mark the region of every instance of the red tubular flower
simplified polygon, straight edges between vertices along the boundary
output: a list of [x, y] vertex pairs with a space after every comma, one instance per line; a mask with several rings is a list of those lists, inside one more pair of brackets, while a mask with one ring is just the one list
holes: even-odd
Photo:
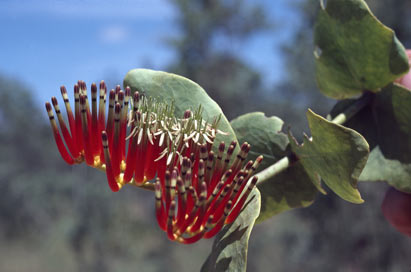
[[[210, 238], [217, 234], [225, 224], [232, 223], [237, 217], [244, 205], [247, 198], [257, 182], [257, 177], [251, 178], [263, 157], [258, 157], [255, 162], [244, 163], [251, 146], [245, 142], [236, 152], [236, 142], [232, 142], [226, 150], [225, 142], [220, 142], [215, 154], [213, 150], [215, 135], [222, 132], [217, 129], [219, 117], [212, 124], [203, 120], [201, 106], [196, 112], [186, 111], [182, 119], [174, 118], [174, 105], [164, 104], [135, 92], [132, 98], [130, 87], [123, 92], [119, 86], [109, 92], [109, 107], [106, 121], [105, 109], [106, 105], [106, 86], [103, 80], [100, 84], [99, 101], [97, 101], [97, 84], [91, 84], [91, 109], [88, 101], [86, 84], [80, 80], [74, 87], [75, 107], [75, 115], [73, 115], [65, 87], [60, 87], [66, 108], [69, 127], [67, 127], [61, 114], [56, 97], [52, 99], [64, 140], [64, 144], [55, 120], [50, 103], [45, 103], [58, 149], [65, 161], [70, 164], [85, 162], [91, 166], [105, 171], [110, 189], [117, 192], [124, 184], [132, 184], [155, 192], [156, 217], [160, 228], [166, 232], [169, 239], [186, 244], [193, 243], [202, 238]], [[129, 111], [129, 102], [133, 105]]]

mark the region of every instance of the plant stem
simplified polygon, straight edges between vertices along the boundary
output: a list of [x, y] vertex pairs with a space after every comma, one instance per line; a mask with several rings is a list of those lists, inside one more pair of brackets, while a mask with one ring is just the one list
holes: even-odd
[[[275, 163], [258, 173], [254, 176], [258, 177], [258, 181], [257, 185], [264, 183], [272, 177], [278, 174], [286, 169], [298, 160], [298, 157], [294, 156], [292, 161], [289, 156], [286, 156], [281, 159]], [[371, 99], [371, 93], [364, 93], [364, 95], [330, 121], [330, 122], [341, 125], [345, 123], [362, 109], [370, 103]]]
[[272, 177], [278, 174], [286, 169], [290, 166], [290, 160], [288, 156], [286, 156], [281, 159], [275, 163], [255, 175], [258, 179], [258, 183], [256, 184], [260, 184], [268, 180]]
[[358, 113], [358, 112], [371, 102], [371, 94], [369, 93], [364, 93], [364, 95], [353, 103], [353, 104], [348, 107], [341, 113], [334, 117], [331, 121], [333, 123], [342, 125], [343, 124]]

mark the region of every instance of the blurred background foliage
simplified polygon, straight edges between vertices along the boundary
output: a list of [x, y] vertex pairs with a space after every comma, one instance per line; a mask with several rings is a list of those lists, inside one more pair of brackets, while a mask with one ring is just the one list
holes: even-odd
[[[211, 241], [204, 241], [188, 246], [171, 243], [155, 223], [153, 194], [129, 188], [115, 194], [109, 192], [104, 173], [82, 166], [69, 167], [60, 159], [43, 109], [34, 106], [31, 88], [18, 80], [0, 76], [0, 186], [2, 194], [0, 201], [0, 271], [198, 271], [211, 248]], [[264, 111], [268, 116], [277, 115], [291, 126], [296, 136], [307, 130], [305, 115], [307, 106], [324, 116], [335, 102], [319, 94], [314, 79], [312, 29], [318, 7], [318, 0], [289, 1], [289, 5], [298, 13], [301, 19], [298, 29], [282, 48], [287, 76], [276, 86], [264, 86], [260, 74], [243, 60], [219, 44], [229, 43], [242, 43], [262, 30], [267, 35], [274, 35], [284, 22], [270, 21], [266, 15], [263, 5], [244, 0], [170, 0], [179, 13], [175, 24], [182, 35], [165, 41], [177, 54], [176, 61], [161, 69], [183, 75], [199, 83], [221, 106], [229, 119], [250, 111]], [[247, 271], [408, 271], [411, 267], [411, 244], [409, 239], [396, 232], [384, 219], [380, 211], [380, 205], [387, 185], [370, 183], [359, 185], [366, 204], [356, 205], [343, 201], [330, 192], [328, 196], [319, 195], [316, 202], [309, 208], [290, 211], [257, 225], [251, 235]], [[382, 22], [394, 29], [398, 37], [406, 47], [411, 47], [411, 3], [406, 0], [369, 0], [370, 8]], [[121, 83], [122, 78], [108, 80]]]

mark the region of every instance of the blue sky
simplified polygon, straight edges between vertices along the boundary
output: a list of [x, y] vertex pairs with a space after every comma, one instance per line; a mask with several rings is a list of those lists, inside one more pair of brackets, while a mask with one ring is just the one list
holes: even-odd
[[[129, 70], [138, 67], [164, 69], [174, 58], [173, 50], [164, 43], [166, 38], [179, 35], [175, 25], [176, 11], [167, 0], [119, 0], [115, 1], [99, 0], [74, 0], [70, 1], [56, 0], [0, 0], [0, 73], [19, 79], [29, 85], [35, 94], [36, 103], [42, 104], [54, 95], [59, 95], [59, 85], [65, 85], [70, 89], [77, 80], [81, 79], [89, 83], [103, 79], [120, 81]], [[283, 64], [279, 48], [282, 42], [286, 42], [298, 22], [298, 18], [287, 0], [257, 0], [266, 8], [270, 20], [277, 23], [277, 31], [270, 33], [258, 33], [246, 43], [225, 44], [256, 69], [262, 72], [267, 84], [273, 84], [283, 76], [281, 68]]]

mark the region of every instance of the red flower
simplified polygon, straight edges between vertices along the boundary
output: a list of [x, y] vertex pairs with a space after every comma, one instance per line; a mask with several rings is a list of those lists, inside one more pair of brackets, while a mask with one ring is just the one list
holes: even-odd
[[[105, 121], [106, 87], [103, 80], [100, 84], [100, 98], [97, 110], [97, 84], [91, 84], [92, 103], [90, 112], [86, 84], [80, 80], [74, 87], [75, 105], [75, 115], [73, 115], [65, 87], [60, 88], [66, 106], [69, 128], [65, 124], [55, 96], [52, 100], [66, 146], [64, 144], [55, 120], [50, 103], [45, 104], [59, 152], [68, 164], [80, 163], [85, 161], [88, 165], [105, 171], [111, 190], [118, 191], [124, 184], [132, 184], [155, 191], [157, 220], [160, 227], [167, 232], [169, 239], [184, 243], [193, 243], [202, 238], [210, 238], [219, 232], [224, 224], [232, 223], [241, 211], [249, 194], [257, 182], [257, 178], [252, 175], [262, 160], [262, 156], [243, 165], [251, 146], [245, 142], [241, 147], [236, 153], [236, 143], [232, 142], [226, 151], [224, 142], [219, 143], [217, 155], [212, 151], [216, 134], [222, 132], [217, 129], [219, 117], [211, 124], [202, 119], [202, 111], [201, 106], [196, 112], [186, 111], [182, 119], [174, 118], [174, 107], [143, 96], [135, 92], [131, 101], [131, 89], [127, 87], [125, 93], [119, 87], [109, 92], [109, 109], [106, 123]], [[129, 101], [133, 103], [129, 112]], [[130, 129], [126, 138], [128, 125]]]

